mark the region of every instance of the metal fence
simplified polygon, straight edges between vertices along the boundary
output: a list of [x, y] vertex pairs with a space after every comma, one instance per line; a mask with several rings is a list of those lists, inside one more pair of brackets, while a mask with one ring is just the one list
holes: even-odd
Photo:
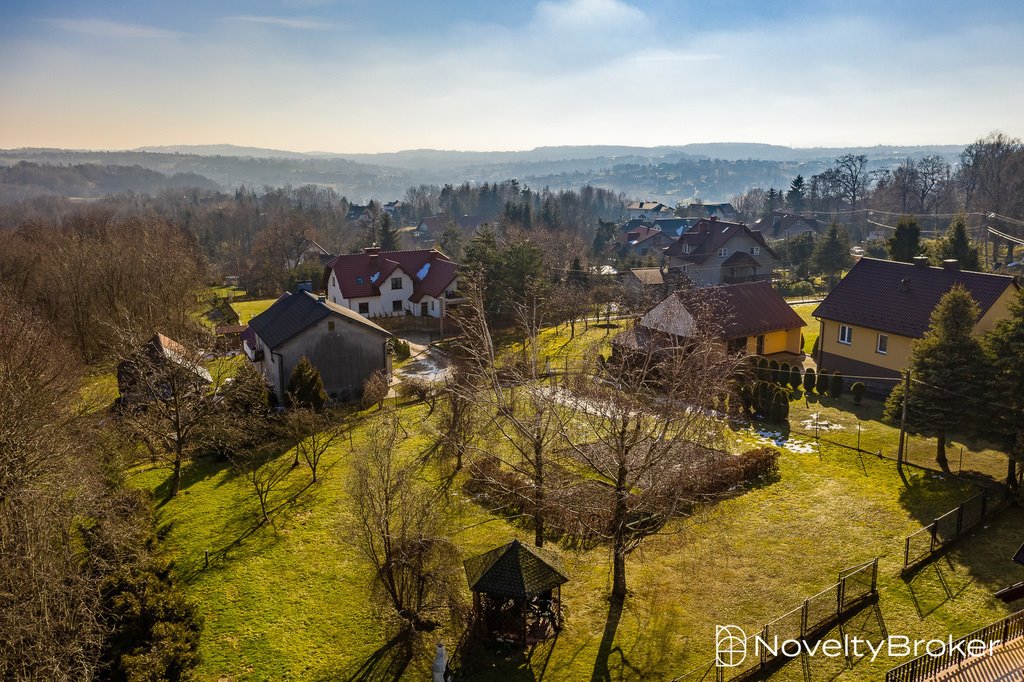
[[908, 536], [905, 541], [904, 562], [903, 571], [906, 572], [932, 557], [938, 551], [967, 533], [1004, 506], [1006, 495], [986, 489], [979, 494], [963, 502], [955, 508], [936, 518], [929, 524]]
[[929, 653], [918, 657], [889, 670], [886, 675], [885, 682], [920, 682], [949, 668], [958, 665], [968, 658], [964, 643], [977, 641], [1000, 644], [1004, 644], [1024, 637], [1024, 609], [986, 627], [980, 629], [955, 641], [952, 646], [943, 648], [942, 652]]
[[740, 649], [746, 653], [739, 664], [730, 666], [721, 665], [718, 658], [676, 678], [672, 682], [696, 682], [713, 679], [717, 682], [748, 680], [780, 666], [791, 657], [780, 650], [774, 655], [767, 647], [757, 646], [758, 639], [776, 649], [775, 644], [793, 640], [799, 641], [819, 637], [837, 624], [849, 613], [877, 595], [878, 558], [840, 572], [837, 582], [813, 596], [807, 598], [797, 607], [765, 624], [757, 634], [746, 637], [745, 646]]

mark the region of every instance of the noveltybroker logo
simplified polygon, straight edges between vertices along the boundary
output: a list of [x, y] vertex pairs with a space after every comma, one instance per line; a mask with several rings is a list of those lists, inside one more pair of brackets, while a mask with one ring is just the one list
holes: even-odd
[[733, 625], [720, 626], [716, 627], [716, 666], [721, 667], [736, 667], [742, 664], [747, 655], [747, 635], [741, 627]]

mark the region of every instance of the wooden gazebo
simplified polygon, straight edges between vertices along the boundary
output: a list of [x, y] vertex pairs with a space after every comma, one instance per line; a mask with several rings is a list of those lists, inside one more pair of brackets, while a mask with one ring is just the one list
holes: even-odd
[[508, 544], [464, 561], [469, 587], [473, 591], [474, 629], [476, 634], [485, 638], [522, 645], [526, 645], [547, 639], [561, 628], [560, 586], [568, 580], [557, 558], [544, 550], [524, 545], [516, 539]]

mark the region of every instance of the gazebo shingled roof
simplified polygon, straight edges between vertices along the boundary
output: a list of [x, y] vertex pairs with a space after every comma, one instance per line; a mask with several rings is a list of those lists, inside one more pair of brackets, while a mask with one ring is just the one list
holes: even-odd
[[539, 595], [568, 581], [563, 569], [556, 558], [542, 550], [524, 545], [515, 539], [511, 543], [466, 560], [464, 565], [470, 590], [503, 597], [525, 599]]

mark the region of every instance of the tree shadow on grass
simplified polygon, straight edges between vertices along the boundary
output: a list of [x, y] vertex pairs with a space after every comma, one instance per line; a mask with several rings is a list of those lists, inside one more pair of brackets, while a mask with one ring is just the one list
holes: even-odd
[[409, 630], [403, 628], [384, 644], [363, 661], [359, 662], [353, 670], [327, 674], [317, 678], [325, 681], [342, 679], [348, 682], [383, 682], [391, 680], [400, 680], [405, 673], [413, 657], [414, 651], [414, 634]]
[[[187, 492], [190, 487], [202, 481], [220, 474], [231, 467], [230, 463], [225, 460], [204, 457], [198, 458], [182, 468], [179, 495]], [[160, 509], [172, 499], [169, 495], [172, 483], [172, 473], [170, 468], [166, 466], [159, 466], [168, 473], [162, 482], [152, 491], [156, 502], [156, 508]]]
[[[621, 658], [622, 654], [621, 648], [614, 646], [615, 635], [622, 615], [624, 600], [613, 595], [609, 601], [609, 609], [605, 627], [599, 647], [591, 679], [592, 682], [604, 682], [612, 680], [610, 665], [610, 660], [615, 653]], [[622, 659], [623, 665], [626, 660]]]

